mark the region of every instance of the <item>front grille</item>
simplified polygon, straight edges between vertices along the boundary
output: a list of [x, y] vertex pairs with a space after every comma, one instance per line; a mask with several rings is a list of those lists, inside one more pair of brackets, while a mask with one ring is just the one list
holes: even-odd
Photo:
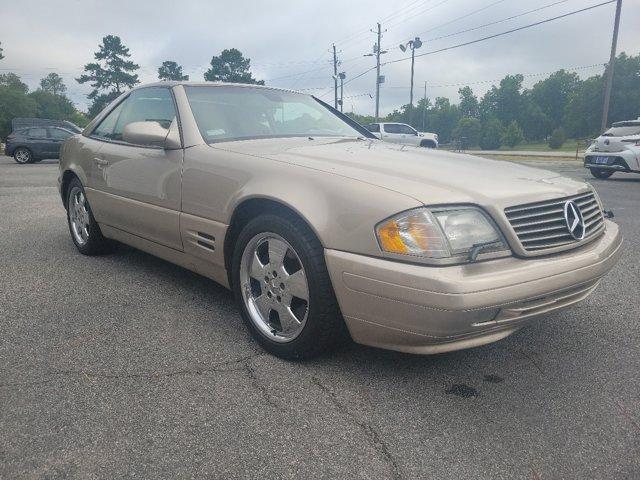
[[532, 252], [537, 252], [579, 243], [570, 233], [564, 215], [564, 204], [570, 200], [574, 201], [579, 208], [585, 222], [585, 236], [583, 241], [601, 232], [604, 228], [604, 221], [602, 213], [594, 193], [589, 193], [547, 201], [515, 206], [505, 209], [505, 213], [525, 251]]

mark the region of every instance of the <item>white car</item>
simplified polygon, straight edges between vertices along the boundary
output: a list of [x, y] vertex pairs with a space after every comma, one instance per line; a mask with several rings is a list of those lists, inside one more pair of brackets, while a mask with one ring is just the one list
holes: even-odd
[[640, 173], [640, 116], [637, 120], [617, 122], [611, 125], [613, 126], [592, 142], [585, 153], [584, 166], [589, 169], [594, 177], [601, 179], [609, 178], [614, 172], [635, 173]]
[[371, 132], [379, 138], [388, 142], [430, 148], [438, 148], [438, 135], [434, 133], [423, 132], [419, 132], [409, 125], [401, 123], [388, 123], [374, 123], [364, 126]]

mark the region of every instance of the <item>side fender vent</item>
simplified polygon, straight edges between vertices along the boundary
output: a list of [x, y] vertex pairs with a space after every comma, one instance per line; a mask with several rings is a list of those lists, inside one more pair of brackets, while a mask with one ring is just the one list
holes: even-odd
[[202, 232], [196, 232], [196, 236], [197, 238], [196, 242], [198, 245], [211, 251], [215, 251], [215, 237], [206, 233]]

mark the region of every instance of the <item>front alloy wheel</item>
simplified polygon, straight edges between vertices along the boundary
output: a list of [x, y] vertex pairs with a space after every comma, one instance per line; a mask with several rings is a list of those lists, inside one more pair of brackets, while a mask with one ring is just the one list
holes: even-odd
[[238, 233], [231, 263], [231, 284], [245, 324], [256, 341], [270, 353], [286, 359], [305, 359], [324, 353], [347, 341], [349, 336], [340, 312], [324, 259], [324, 248], [314, 233], [305, 222], [289, 213], [279, 211], [261, 215], [249, 221]]
[[273, 341], [281, 343], [293, 341], [302, 332], [308, 316], [309, 290], [306, 273], [298, 255], [288, 242], [277, 234], [268, 232], [256, 235], [245, 247], [240, 268], [240, 277], [243, 299], [251, 320], [258, 330]]

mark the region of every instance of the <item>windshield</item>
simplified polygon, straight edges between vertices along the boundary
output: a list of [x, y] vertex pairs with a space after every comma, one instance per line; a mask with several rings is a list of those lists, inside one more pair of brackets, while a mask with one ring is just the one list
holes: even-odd
[[222, 86], [186, 86], [185, 90], [200, 133], [207, 143], [256, 138], [311, 136], [361, 137], [363, 135], [334, 114], [313, 98], [302, 94], [261, 88]]
[[640, 125], [629, 125], [627, 126], [621, 126], [613, 127], [606, 131], [602, 136], [613, 137], [620, 137], [627, 136], [636, 135], [640, 134]]

